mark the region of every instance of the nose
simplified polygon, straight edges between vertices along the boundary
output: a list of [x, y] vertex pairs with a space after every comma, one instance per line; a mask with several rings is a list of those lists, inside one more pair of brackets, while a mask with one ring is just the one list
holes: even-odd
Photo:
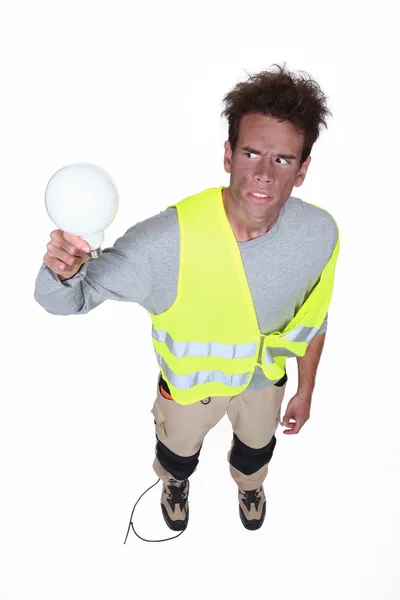
[[266, 157], [260, 160], [257, 166], [255, 173], [255, 179], [260, 182], [264, 183], [268, 182], [272, 182], [274, 177], [274, 168], [272, 160]]

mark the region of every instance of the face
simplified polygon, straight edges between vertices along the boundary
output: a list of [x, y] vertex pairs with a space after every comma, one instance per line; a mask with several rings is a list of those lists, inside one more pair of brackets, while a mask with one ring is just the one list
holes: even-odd
[[[293, 187], [301, 186], [305, 178], [308, 167], [311, 160], [311, 155], [300, 167], [300, 159], [304, 141], [304, 135], [298, 132], [291, 123], [285, 122], [280, 123], [276, 119], [259, 114], [244, 115], [241, 120], [238, 140], [234, 153], [232, 153], [229, 141], [225, 142], [224, 168], [226, 172], [230, 174], [230, 185], [227, 190], [230, 201], [235, 203], [236, 207], [250, 219], [258, 220], [279, 211], [291, 194]], [[252, 193], [267, 194], [269, 198], [255, 197]]]

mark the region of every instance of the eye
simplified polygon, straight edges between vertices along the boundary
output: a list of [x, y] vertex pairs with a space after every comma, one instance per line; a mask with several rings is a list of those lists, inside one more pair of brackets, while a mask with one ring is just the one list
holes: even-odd
[[[278, 157], [277, 160], [284, 161], [285, 161], [286, 164], [289, 164], [289, 162], [285, 159], [281, 157]], [[282, 164], [281, 162], [280, 164]]]
[[258, 156], [258, 155], [254, 153], [250, 152], [245, 152], [245, 155], [249, 157], [249, 159], [252, 154], [255, 158], [256, 157]]

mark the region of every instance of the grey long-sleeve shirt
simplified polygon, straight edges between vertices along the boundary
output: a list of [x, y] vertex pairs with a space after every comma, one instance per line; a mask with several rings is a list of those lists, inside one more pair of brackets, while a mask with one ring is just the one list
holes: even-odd
[[[176, 298], [179, 267], [180, 233], [176, 208], [171, 207], [129, 228], [124, 235], [117, 239], [112, 247], [105, 248], [100, 256], [85, 263], [74, 277], [62, 282], [49, 268], [42, 264], [35, 283], [34, 299], [48, 312], [55, 315], [70, 315], [85, 314], [99, 305], [107, 299], [138, 303], [151, 313], [159, 314], [171, 307]], [[282, 208], [277, 223], [265, 234], [255, 239], [238, 244], [257, 315], [260, 331], [265, 334], [283, 330], [304, 302], [319, 279], [320, 273], [329, 260], [337, 241], [338, 233], [335, 221], [327, 211], [311, 205], [291, 195]], [[248, 388], [256, 390], [271, 384], [257, 366]], [[318, 334], [325, 333], [327, 328], [327, 314]]]

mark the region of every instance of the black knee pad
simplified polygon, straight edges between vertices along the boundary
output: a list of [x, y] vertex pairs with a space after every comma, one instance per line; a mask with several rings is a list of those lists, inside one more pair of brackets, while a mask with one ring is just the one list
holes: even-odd
[[274, 435], [269, 443], [265, 447], [258, 449], [251, 448], [245, 444], [234, 434], [233, 436], [234, 442], [229, 461], [232, 466], [245, 475], [250, 475], [256, 472], [264, 466], [271, 460], [276, 443], [276, 437]]
[[199, 460], [198, 460], [201, 449], [201, 446], [198, 452], [191, 456], [187, 457], [183, 457], [176, 454], [169, 449], [157, 438], [156, 451], [156, 455], [162, 467], [172, 475], [176, 479], [180, 481], [188, 478], [192, 475], [198, 464]]

